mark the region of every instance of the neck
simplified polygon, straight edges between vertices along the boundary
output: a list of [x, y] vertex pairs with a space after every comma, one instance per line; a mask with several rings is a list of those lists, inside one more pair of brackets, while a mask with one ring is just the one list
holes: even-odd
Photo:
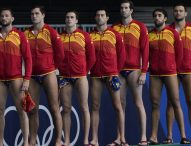
[[107, 28], [107, 24], [103, 24], [105, 25], [97, 25], [97, 30], [100, 32], [102, 32], [106, 30]]
[[131, 16], [130, 16], [126, 18], [122, 18], [122, 23], [123, 25], [127, 25], [133, 20]]
[[33, 29], [36, 30], [41, 30], [43, 28], [44, 24], [44, 22], [39, 23], [33, 24]]
[[185, 27], [186, 23], [185, 19], [181, 21], [175, 21], [175, 27], [180, 27], [181, 28]]
[[159, 27], [156, 27], [157, 31], [160, 31], [164, 29], [165, 27], [165, 23]]
[[1, 31], [1, 33], [9, 33], [12, 29], [13, 27], [11, 23], [10, 25], [6, 26], [2, 26]]
[[71, 27], [66, 27], [66, 32], [69, 34], [73, 33], [77, 28], [76, 24], [75, 26]]

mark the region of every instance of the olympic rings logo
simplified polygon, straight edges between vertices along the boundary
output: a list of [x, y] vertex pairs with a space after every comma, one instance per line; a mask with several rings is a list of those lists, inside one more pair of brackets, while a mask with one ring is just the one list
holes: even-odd
[[[54, 127], [52, 118], [50, 113], [48, 109], [46, 109], [48, 108], [42, 105], [39, 105], [39, 110], [41, 110], [47, 114], [50, 124], [45, 131], [42, 137], [42, 142], [39, 137], [38, 135], [37, 138], [37, 146], [49, 146], [53, 137], [53, 131]], [[74, 138], [71, 143], [71, 146], [74, 146], [76, 143], [79, 137], [80, 129], [80, 123], [78, 114], [74, 107], [72, 107], [72, 111], [75, 117], [76, 122], [77, 126], [77, 129], [76, 134]], [[22, 134], [21, 129], [17, 132], [16, 138], [15, 136], [14, 146], [22, 146], [23, 142], [23, 138], [21, 138]], [[12, 111], [16, 111], [16, 110], [15, 106], [10, 106], [7, 108], [6, 109], [4, 114], [5, 118], [7, 114]], [[4, 138], [3, 140], [3, 145], [6, 146], [10, 146], [5, 140]], [[64, 139], [64, 134], [62, 130], [62, 136]], [[60, 111], [62, 111], [62, 107], [61, 106]], [[48, 134], [49, 136], [47, 139]], [[63, 141], [62, 143], [64, 143]]]

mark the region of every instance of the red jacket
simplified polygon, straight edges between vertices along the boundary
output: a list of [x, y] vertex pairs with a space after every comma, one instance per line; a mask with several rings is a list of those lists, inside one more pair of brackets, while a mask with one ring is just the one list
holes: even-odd
[[182, 60], [182, 43], [178, 33], [173, 29], [167, 26], [164, 29], [159, 32], [158, 33], [156, 29], [154, 29], [149, 33], [150, 51], [149, 56], [150, 74], [153, 75], [167, 76], [170, 75], [177, 74], [177, 72], [180, 68]]
[[1, 34], [0, 37], [0, 80], [10, 80], [18, 78], [22, 78], [22, 59], [24, 60], [25, 66], [25, 72], [24, 79], [25, 79], [29, 80], [31, 75], [32, 67], [32, 63], [31, 54], [28, 42], [25, 37], [24, 34], [15, 28], [14, 28], [7, 34], [6, 38], [2, 38]]
[[58, 68], [60, 64], [64, 58], [64, 50], [60, 37], [57, 32], [53, 28], [46, 24], [45, 24], [36, 36], [33, 32], [33, 27], [25, 31], [25, 35], [29, 41], [31, 50], [33, 63], [32, 68], [32, 75], [41, 75], [46, 74], [53, 71], [57, 68]]
[[143, 73], [144, 72], [147, 72], [148, 67], [149, 49], [148, 32], [146, 26], [142, 23], [138, 21], [134, 20], [133, 20], [126, 26], [121, 23], [115, 24], [112, 26], [115, 30], [121, 34], [124, 40], [125, 47], [126, 49], [126, 53], [127, 57], [123, 68], [121, 69], [124, 70], [132, 70], [141, 69]]
[[118, 75], [124, 64], [125, 58], [126, 57], [125, 53], [125, 49], [124, 45], [123, 40], [120, 34], [111, 28], [107, 28], [103, 33], [100, 33], [96, 30], [90, 33], [90, 35], [93, 41], [95, 47], [96, 57], [96, 62], [92, 68], [90, 72], [92, 77], [100, 77], [105, 76]]
[[88, 33], [83, 31], [82, 30], [77, 28], [72, 34], [69, 34], [65, 31], [60, 35], [63, 45], [65, 49], [65, 57], [61, 64], [60, 68], [59, 69], [60, 75], [64, 76], [65, 77], [77, 77], [86, 76], [95, 62], [95, 49]]
[[[187, 22], [185, 27], [183, 29], [179, 34], [181, 38], [183, 46], [183, 57], [179, 72], [180, 74], [184, 74], [191, 73], [191, 23]], [[175, 29], [175, 25], [174, 23], [169, 26], [174, 29]]]

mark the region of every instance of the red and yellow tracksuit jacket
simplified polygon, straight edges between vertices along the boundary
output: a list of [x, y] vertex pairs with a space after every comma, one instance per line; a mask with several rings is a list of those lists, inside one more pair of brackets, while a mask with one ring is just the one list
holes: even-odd
[[25, 35], [29, 41], [30, 45], [30, 49], [31, 49], [33, 65], [32, 66], [32, 75], [43, 75], [51, 72], [58, 68], [60, 64], [64, 58], [64, 50], [59, 34], [53, 28], [46, 24], [45, 24], [36, 36], [33, 32], [33, 27], [32, 27], [25, 31]]
[[142, 69], [140, 70], [144, 73], [147, 72], [148, 67], [149, 49], [148, 32], [146, 26], [142, 23], [138, 21], [134, 20], [132, 20], [127, 26], [122, 24], [122, 23], [115, 24], [112, 26], [115, 30], [121, 34], [124, 40], [124, 42], [126, 50], [126, 55], [127, 55], [125, 63], [123, 68], [121, 69], [124, 70], [133, 70]]
[[96, 62], [92, 68], [90, 72], [91, 77], [102, 77], [107, 76], [118, 75], [124, 64], [125, 59], [126, 55], [123, 40], [120, 34], [113, 29], [112, 28], [108, 28], [103, 32], [101, 33], [96, 30], [90, 33], [91, 38], [93, 41], [95, 47], [96, 57]]
[[65, 49], [65, 57], [61, 64], [59, 70], [61, 76], [72, 78], [70, 77], [79, 77], [86, 76], [95, 62], [95, 49], [88, 33], [81, 30], [82, 29], [77, 28], [73, 33], [69, 34], [65, 31], [60, 35], [63, 45]]
[[19, 78], [22, 78], [22, 59], [24, 60], [25, 66], [25, 72], [24, 79], [29, 80], [31, 75], [32, 69], [32, 61], [30, 49], [29, 44], [24, 34], [15, 28], [13, 28], [7, 35], [4, 39], [0, 33], [0, 80], [11, 80]]
[[[189, 23], [187, 22], [185, 27], [183, 29], [179, 34], [181, 38], [183, 46], [183, 58], [180, 68], [179, 73], [182, 74], [190, 74], [191, 72], [191, 23]], [[174, 29], [175, 29], [175, 25], [174, 23], [169, 26]]]
[[167, 26], [164, 29], [159, 32], [155, 29], [152, 30], [149, 34], [149, 45], [150, 49], [149, 56], [149, 61], [150, 75], [165, 76], [173, 75], [177, 74], [177, 71], [179, 71], [181, 66], [182, 58], [182, 49], [183, 51], [181, 39], [178, 33], [173, 29]]

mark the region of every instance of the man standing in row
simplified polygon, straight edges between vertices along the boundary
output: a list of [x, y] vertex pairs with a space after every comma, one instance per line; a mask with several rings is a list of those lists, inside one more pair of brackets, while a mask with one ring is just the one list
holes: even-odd
[[153, 11], [153, 16], [155, 27], [149, 34], [149, 47], [150, 51], [149, 53], [150, 83], [150, 95], [152, 107], [152, 131], [150, 139], [149, 144], [153, 145], [158, 144], [158, 127], [160, 115], [160, 101], [163, 85], [165, 85], [166, 91], [168, 96], [168, 100], [172, 103], [172, 106], [174, 110], [176, 119], [179, 127], [181, 138], [180, 144], [184, 144], [191, 143], [186, 138], [184, 123], [184, 119], [182, 109], [180, 104], [178, 83], [177, 74], [181, 69], [182, 61], [182, 43], [179, 34], [173, 29], [166, 25], [167, 17], [167, 12], [163, 9], [158, 8]]
[[[133, 2], [130, 0], [122, 0], [120, 10], [121, 14], [121, 18], [122, 18], [120, 23], [113, 25], [113, 28], [120, 33], [123, 37], [127, 55], [125, 63], [120, 73], [120, 80], [122, 83], [121, 90], [120, 88], [121, 103], [123, 108], [124, 114], [125, 116], [127, 85], [132, 95], [139, 114], [141, 127], [141, 136], [140, 143], [137, 145], [147, 145], [146, 128], [146, 114], [142, 98], [142, 89], [146, 79], [146, 74], [148, 66], [149, 46], [148, 36], [148, 32], [146, 26], [142, 23], [133, 19], [132, 14], [134, 9]], [[119, 133], [117, 139], [113, 142], [118, 143], [119, 143]]]
[[25, 31], [25, 35], [29, 41], [31, 50], [33, 63], [32, 68], [32, 75], [29, 90], [35, 102], [36, 106], [29, 114], [30, 140], [30, 146], [36, 146], [36, 140], [38, 131], [39, 123], [39, 101], [40, 97], [41, 87], [43, 87], [47, 97], [48, 101], [48, 106], [49, 104], [51, 114], [52, 114], [55, 131], [55, 146], [60, 146], [61, 144], [62, 124], [62, 120], [59, 107], [58, 93], [56, 73], [55, 71], [59, 66], [61, 62], [64, 58], [64, 52], [61, 40], [58, 33], [51, 27], [47, 24], [44, 23], [45, 14], [45, 10], [43, 6], [36, 6], [31, 9], [31, 19], [33, 24], [30, 28]]
[[[190, 123], [191, 123], [191, 36], [191, 23], [187, 22], [186, 23], [187, 9], [183, 4], [176, 4], [173, 8], [173, 13], [175, 21], [169, 26], [172, 28], [176, 30], [179, 34], [182, 40], [183, 48], [183, 59], [181, 63], [180, 69], [178, 73], [178, 78], [180, 82], [181, 82], [183, 87], [186, 100], [188, 109], [188, 115]], [[169, 144], [173, 143], [173, 141], [172, 137], [173, 137], [172, 133], [174, 117], [174, 113], [172, 105], [170, 101], [168, 100], [166, 117], [167, 121], [167, 128], [168, 132], [167, 133], [167, 138], [162, 142], [165, 144]]]
[[118, 126], [119, 128], [119, 138], [121, 146], [128, 146], [125, 139], [124, 118], [123, 110], [121, 105], [120, 96], [120, 81], [118, 76], [120, 71], [123, 66], [125, 59], [125, 50], [122, 38], [119, 33], [112, 29], [107, 26], [107, 22], [109, 19], [108, 12], [103, 8], [97, 10], [95, 17], [96, 25], [96, 29], [90, 33], [92, 39], [95, 47], [96, 57], [96, 62], [92, 68], [90, 74], [90, 92], [92, 100], [91, 127], [92, 125], [92, 137], [91, 146], [99, 146], [98, 138], [99, 116], [99, 112], [102, 92], [105, 84], [109, 92], [114, 108], [116, 112]]
[[63, 117], [63, 125], [65, 140], [64, 146], [70, 146], [70, 137], [71, 119], [72, 97], [72, 90], [76, 89], [78, 99], [80, 107], [82, 114], [84, 136], [83, 143], [84, 146], [88, 146], [89, 144], [88, 138], [89, 134], [90, 124], [90, 116], [88, 102], [88, 95], [89, 87], [87, 77], [88, 73], [95, 62], [95, 50], [92, 42], [88, 33], [83, 31], [77, 27], [78, 19], [78, 13], [73, 10], [66, 12], [65, 21], [66, 25], [65, 30], [60, 34], [61, 38], [64, 48], [65, 53], [65, 57], [61, 64], [59, 68], [60, 75], [59, 79], [60, 95], [61, 101], [63, 108], [62, 119]]
[[[15, 28], [13, 28], [12, 23], [14, 20], [13, 14], [11, 9], [9, 8], [3, 8], [0, 12], [0, 22], [2, 27], [0, 31], [0, 112], [0, 146], [3, 146], [3, 141], [5, 122], [4, 112], [5, 110], [6, 102], [9, 91], [11, 92], [19, 117], [20, 122], [20, 126], [23, 136], [23, 142], [24, 140], [23, 146], [29, 146], [28, 140], [29, 132], [29, 126], [27, 114], [23, 111], [21, 102], [22, 102], [25, 92], [26, 91], [28, 90], [29, 86], [29, 81], [31, 76], [32, 66], [32, 61], [30, 49], [29, 44], [24, 34]], [[24, 60], [25, 66], [25, 74], [23, 79], [22, 75], [22, 60]]]

